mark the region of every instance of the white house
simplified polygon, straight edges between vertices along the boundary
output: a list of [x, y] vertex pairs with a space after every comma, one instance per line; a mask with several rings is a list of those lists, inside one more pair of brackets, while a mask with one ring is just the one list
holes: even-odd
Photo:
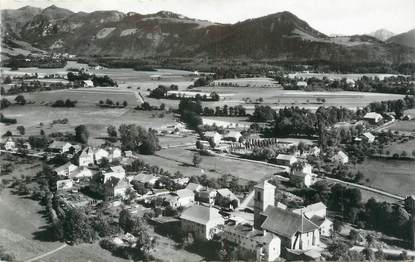
[[96, 150], [95, 149], [94, 155], [95, 161], [96, 163], [100, 163], [100, 162], [103, 158], [107, 158], [108, 160], [109, 156], [109, 152], [104, 149], [100, 148]]
[[110, 199], [114, 197], [119, 197], [123, 199], [125, 199], [128, 191], [131, 186], [127, 178], [126, 177], [122, 178], [114, 177], [116, 176], [112, 176], [104, 182], [104, 194], [105, 198], [109, 198]]
[[241, 248], [251, 254], [255, 254], [256, 258], [256, 261], [274, 261], [280, 256], [281, 250], [281, 239], [275, 235], [265, 232], [267, 231], [258, 230], [254, 229], [252, 225], [246, 222], [238, 222], [230, 220], [224, 225], [223, 231], [222, 238], [230, 242], [237, 244], [239, 248]]
[[64, 190], [71, 189], [73, 186], [73, 181], [70, 179], [65, 179], [63, 180], [59, 180], [56, 182], [57, 190]]
[[169, 200], [171, 206], [175, 208], [180, 207], [188, 207], [194, 204], [195, 200], [195, 196], [194, 192], [188, 189], [181, 189], [174, 192], [170, 194], [173, 196], [170, 201]]
[[182, 178], [177, 178], [173, 179], [174, 183], [179, 185], [183, 186], [188, 184], [190, 179], [189, 177], [180, 177]]
[[94, 87], [93, 81], [91, 80], [83, 80], [82, 82], [82, 86], [85, 87]]
[[140, 174], [135, 175], [132, 179], [132, 180], [140, 182], [140, 183], [149, 185], [154, 186], [157, 181], [158, 179], [159, 181], [159, 177], [151, 174], [140, 173]]
[[344, 152], [340, 151], [331, 158], [332, 162], [334, 162], [344, 164], [348, 163], [349, 159], [349, 158]]
[[67, 142], [62, 141], [58, 141], [54, 140], [52, 144], [49, 145], [48, 149], [53, 152], [60, 153], [64, 153], [69, 151], [72, 146], [73, 145]]
[[109, 159], [112, 161], [116, 159], [120, 159], [122, 156], [122, 151], [118, 148], [114, 147], [116, 148], [110, 148], [109, 151]]
[[297, 87], [307, 87], [308, 85], [306, 81], [299, 81], [296, 83]]
[[89, 178], [91, 178], [93, 176], [93, 172], [89, 169], [87, 167], [83, 166], [84, 167], [79, 167], [71, 173], [69, 177], [72, 179]]
[[215, 131], [208, 131], [203, 134], [203, 135], [206, 140], [212, 140], [216, 145], [220, 145], [219, 144], [222, 138], [222, 135]]
[[224, 137], [223, 139], [228, 140], [234, 141], [235, 142], [239, 142], [239, 140], [242, 136], [242, 134], [238, 131], [229, 131]]
[[198, 192], [202, 190], [203, 190], [204, 187], [202, 185], [190, 182], [190, 183], [187, 184], [186, 189], [188, 189], [194, 192]]
[[362, 134], [362, 139], [368, 143], [373, 143], [376, 137], [373, 134], [369, 132], [366, 132]]
[[194, 205], [183, 211], [180, 217], [181, 221], [181, 227], [183, 232], [188, 233], [193, 233], [195, 240], [209, 240], [219, 231], [218, 226], [224, 224], [224, 218], [219, 214], [219, 210], [211, 207], [202, 206], [198, 205]]
[[287, 166], [289, 167], [293, 165], [297, 160], [296, 156], [293, 155], [279, 154], [278, 155], [276, 158], [276, 164], [278, 165]]
[[383, 119], [382, 115], [379, 114], [375, 112], [371, 112], [367, 113], [364, 117], [364, 121], [365, 120], [372, 124], [376, 124], [377, 123]]
[[114, 177], [120, 179], [120, 180], [126, 177], [126, 173], [123, 167], [121, 166], [113, 166], [115, 167], [110, 167], [110, 171], [106, 172], [103, 173], [104, 177], [104, 179], [103, 183], [105, 183], [112, 177]]
[[10, 151], [12, 151], [16, 149], [16, 144], [11, 137], [8, 137], [4, 144], [4, 146], [5, 150]]
[[77, 166], [72, 164], [72, 163], [69, 162], [65, 164], [54, 169], [54, 172], [59, 176], [64, 176], [68, 177], [71, 176], [72, 173], [78, 169], [78, 167]]
[[86, 147], [81, 153], [78, 160], [79, 160], [79, 166], [86, 166], [93, 165], [94, 163], [94, 153], [92, 148], [90, 147]]

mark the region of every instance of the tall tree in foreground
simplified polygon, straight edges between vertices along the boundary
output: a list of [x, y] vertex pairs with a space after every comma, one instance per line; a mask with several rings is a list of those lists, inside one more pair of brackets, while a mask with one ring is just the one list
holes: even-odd
[[76, 141], [80, 142], [81, 143], [86, 144], [88, 143], [89, 133], [86, 126], [84, 125], [80, 125], [75, 128], [75, 137]]

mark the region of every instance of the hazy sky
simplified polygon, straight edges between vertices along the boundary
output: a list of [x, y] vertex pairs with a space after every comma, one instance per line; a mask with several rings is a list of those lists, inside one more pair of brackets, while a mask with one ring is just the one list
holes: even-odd
[[314, 28], [326, 34], [359, 34], [371, 32], [381, 28], [385, 28], [395, 33], [400, 33], [415, 28], [415, 0], [0, 0], [0, 9], [17, 8], [27, 5], [46, 7], [52, 4], [75, 11], [118, 10], [125, 12], [132, 11], [144, 14], [157, 12], [161, 10], [173, 11], [189, 17], [209, 20], [214, 22], [231, 23], [282, 11], [289, 11], [306, 21]]

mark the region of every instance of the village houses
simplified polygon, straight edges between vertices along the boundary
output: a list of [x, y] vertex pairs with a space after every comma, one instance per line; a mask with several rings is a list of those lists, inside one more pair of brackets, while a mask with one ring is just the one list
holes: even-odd
[[203, 134], [203, 135], [205, 139], [209, 141], [213, 141], [215, 145], [219, 145], [219, 144], [222, 139], [222, 134], [221, 136], [218, 132], [214, 131], [208, 131]]
[[62, 141], [58, 141], [55, 140], [48, 146], [48, 150], [55, 153], [60, 153], [60, 154], [68, 152], [73, 145], [67, 142]]
[[278, 156], [276, 158], [276, 164], [279, 165], [290, 167], [291, 166], [298, 160], [296, 156], [292, 155], [282, 154], [278, 154]]
[[370, 112], [364, 115], [363, 119], [371, 124], [376, 124], [380, 122], [383, 118], [383, 116], [382, 115], [375, 112]]
[[331, 158], [332, 162], [333, 162], [341, 164], [345, 164], [348, 163], [349, 159], [349, 158], [343, 151], [339, 151]]

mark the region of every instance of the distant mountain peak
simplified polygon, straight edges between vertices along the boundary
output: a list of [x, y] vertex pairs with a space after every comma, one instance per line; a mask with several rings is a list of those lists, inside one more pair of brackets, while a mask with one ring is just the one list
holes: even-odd
[[394, 33], [386, 29], [382, 28], [368, 34], [370, 36], [372, 36], [378, 39], [378, 40], [385, 41], [394, 36]]

